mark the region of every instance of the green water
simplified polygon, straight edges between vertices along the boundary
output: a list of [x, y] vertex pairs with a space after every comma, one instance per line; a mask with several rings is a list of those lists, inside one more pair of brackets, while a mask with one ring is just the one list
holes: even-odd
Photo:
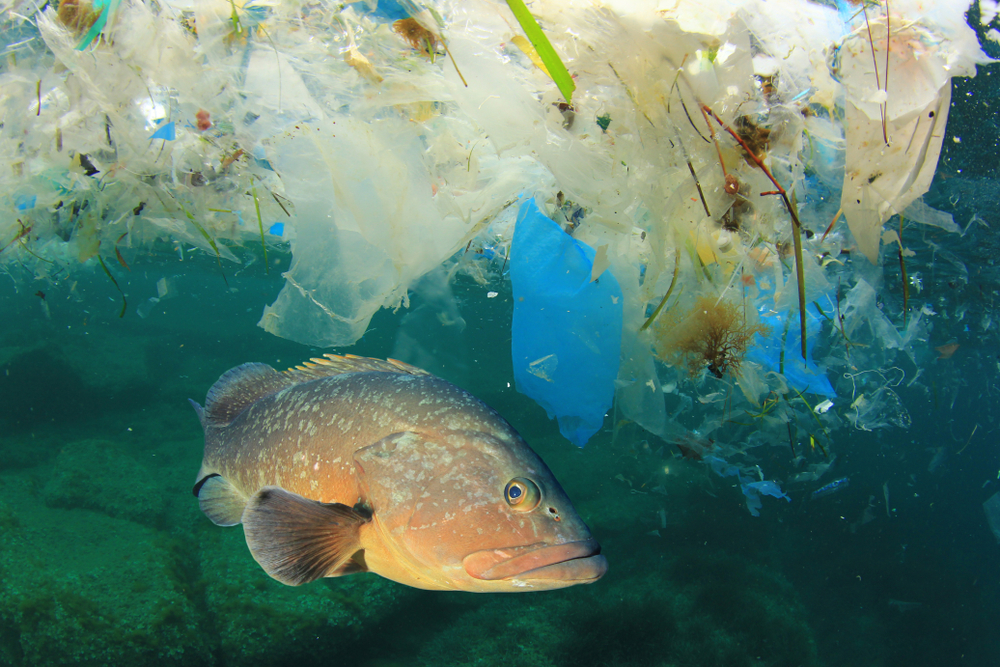
[[[281, 257], [269, 277], [259, 263], [224, 284], [211, 257], [185, 262], [168, 255], [138, 261], [122, 284], [133, 303], [155, 294], [159, 277], [172, 278], [175, 292], [142, 319], [132, 309], [120, 320], [116, 291], [101, 275], [47, 290], [45, 299], [5, 287], [1, 304], [8, 324], [0, 334], [0, 424], [0, 664], [321, 665], [335, 661], [363, 665], [884, 665], [993, 664], [998, 655], [996, 547], [980, 508], [985, 466], [997, 456], [985, 438], [929, 474], [927, 446], [967, 433], [962, 423], [983, 422], [995, 399], [957, 401], [951, 413], [932, 397], [903, 392], [915, 420], [911, 431], [872, 433], [844, 430], [836, 443], [851, 487], [827, 498], [807, 499], [815, 485], [788, 486], [791, 503], [766, 498], [760, 519], [747, 514], [739, 487], [710, 473], [704, 464], [683, 459], [675, 447], [613, 420], [582, 451], [564, 441], [542, 410], [512, 388], [509, 337], [512, 302], [508, 285], [497, 285], [498, 297], [486, 298], [484, 287], [459, 282], [455, 290], [465, 330], [420, 316], [420, 301], [395, 314], [383, 310], [352, 354], [392, 356], [401, 337], [422, 342], [409, 352], [435, 371], [476, 394], [504, 414], [548, 463], [601, 543], [611, 568], [597, 584], [523, 596], [420, 592], [365, 574], [288, 588], [270, 579], [251, 559], [239, 527], [219, 528], [202, 516], [190, 491], [201, 459], [202, 431], [186, 399], [203, 400], [208, 387], [228, 368], [253, 359], [284, 368], [320, 352], [271, 337], [255, 326], [259, 306], [280, 288]], [[786, 452], [774, 449], [762, 455], [771, 469], [791, 466]], [[943, 390], [956, 369], [943, 363], [928, 369]], [[973, 373], [965, 373], [963, 396], [973, 397], [986, 385]], [[889, 517], [883, 499], [883, 483], [891, 490]]]

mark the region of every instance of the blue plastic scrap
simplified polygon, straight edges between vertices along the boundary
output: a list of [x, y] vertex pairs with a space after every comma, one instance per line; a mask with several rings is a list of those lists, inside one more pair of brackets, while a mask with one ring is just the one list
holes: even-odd
[[15, 206], [18, 211], [24, 211], [32, 209], [35, 207], [37, 200], [37, 195], [26, 195], [22, 194], [17, 196], [15, 199]]
[[363, 15], [367, 15], [376, 20], [393, 21], [408, 18], [421, 9], [413, 3], [399, 2], [396, 0], [380, 0], [376, 3], [373, 3], [369, 0], [357, 2], [347, 4], [358, 13]]
[[175, 123], [172, 121], [157, 129], [150, 137], [150, 139], [162, 139], [168, 141], [172, 141], [176, 139]]
[[770, 480], [752, 481], [750, 477], [746, 476], [738, 466], [732, 465], [717, 456], [709, 456], [705, 459], [716, 474], [723, 478], [733, 476], [737, 477], [742, 491], [746, 498], [746, 506], [752, 516], [759, 517], [762, 505], [761, 496], [764, 495], [777, 498], [783, 498], [790, 503], [790, 498], [781, 490], [778, 484]]
[[257, 166], [274, 172], [274, 168], [266, 158], [266, 154], [263, 146], [257, 144], [251, 151], [252, 158]]
[[605, 415], [612, 405], [620, 360], [623, 300], [620, 286], [609, 269], [591, 282], [595, 250], [566, 234], [561, 227], [542, 213], [531, 198], [520, 205], [511, 249], [510, 270], [514, 301], [512, 332], [512, 355], [516, 388], [545, 408], [550, 418], [556, 418], [563, 436], [581, 448], [601, 428]]

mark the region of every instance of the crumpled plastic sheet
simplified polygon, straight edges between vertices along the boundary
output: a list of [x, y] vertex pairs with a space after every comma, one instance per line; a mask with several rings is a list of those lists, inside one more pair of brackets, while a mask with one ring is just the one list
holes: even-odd
[[618, 372], [622, 333], [622, 291], [614, 275], [608, 269], [597, 280], [591, 281], [595, 250], [575, 240], [541, 212], [532, 198], [521, 204], [511, 250], [511, 277], [514, 300], [512, 331], [512, 355], [516, 388], [545, 408], [550, 418], [557, 418], [562, 435], [581, 448], [601, 428], [605, 415], [612, 405]]
[[[901, 332], [878, 306], [878, 300], [876, 290], [867, 280], [859, 278], [856, 284], [845, 296], [841, 295], [840, 311], [843, 321], [841, 326], [843, 334], [853, 343], [869, 345], [886, 350], [898, 349], [905, 351], [912, 356], [914, 344], [926, 335], [926, 324], [923, 319], [923, 311], [915, 311], [908, 319], [906, 328]], [[836, 309], [836, 304], [828, 301], [829, 305]]]
[[892, 388], [899, 386], [906, 379], [901, 369], [893, 368], [847, 373], [843, 376], [851, 382], [851, 404], [845, 415], [850, 422], [856, 429], [866, 431], [895, 426], [906, 429], [911, 426], [912, 420], [902, 400]]
[[871, 431], [878, 428], [886, 428], [894, 426], [906, 429], [911, 426], [912, 420], [902, 401], [896, 392], [888, 387], [879, 387], [872, 392], [859, 395], [851, 404], [851, 408], [847, 413], [847, 418], [858, 430]]
[[782, 498], [789, 502], [791, 499], [784, 493], [776, 482], [768, 480], [753, 481], [743, 473], [741, 469], [716, 456], [709, 456], [705, 458], [713, 471], [721, 477], [737, 477], [742, 491], [746, 498], [747, 509], [752, 516], [759, 517], [762, 506], [761, 495]]

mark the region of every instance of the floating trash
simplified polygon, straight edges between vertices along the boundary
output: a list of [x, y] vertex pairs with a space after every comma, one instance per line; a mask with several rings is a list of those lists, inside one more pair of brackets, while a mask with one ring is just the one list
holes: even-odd
[[[381, 308], [407, 307], [413, 286], [433, 271], [470, 277], [493, 299], [509, 274], [516, 298], [513, 337], [516, 385], [546, 407], [570, 439], [581, 445], [600, 428], [609, 409], [656, 435], [676, 438], [697, 428], [733, 456], [753, 441], [828, 460], [836, 429], [907, 428], [911, 420], [892, 382], [858, 384], [863, 373], [887, 374], [901, 354], [916, 363], [939, 306], [923, 301], [924, 280], [903, 219], [939, 234], [962, 234], [956, 220], [923, 202], [941, 152], [953, 77], [972, 76], [988, 60], [964, 17], [969, 2], [896, 2], [841, 10], [816, 3], [783, 1], [573, 4], [546, 0], [506, 7], [490, 2], [354, 3], [307, 10], [302, 4], [103, 0], [92, 3], [48, 3], [30, 15], [6, 10], [0, 17], [5, 43], [0, 150], [9, 166], [0, 177], [0, 268], [18, 285], [51, 284], [80, 273], [104, 275], [113, 283], [148, 259], [204, 253], [216, 262], [223, 291], [237, 272], [269, 274], [268, 251], [292, 254], [279, 295], [262, 309], [259, 326], [280, 337], [317, 347], [352, 346]], [[544, 256], [526, 234], [525, 207], [535, 207], [566, 247], [586, 258], [574, 289], [554, 290], [561, 256]], [[883, 268], [898, 266], [902, 304], [879, 301]], [[937, 244], [933, 251], [957, 282], [970, 281], [962, 261]], [[549, 274], [523, 278], [550, 259]], [[147, 316], [159, 302], [147, 299], [137, 311]], [[719, 392], [725, 401], [694, 400]]]

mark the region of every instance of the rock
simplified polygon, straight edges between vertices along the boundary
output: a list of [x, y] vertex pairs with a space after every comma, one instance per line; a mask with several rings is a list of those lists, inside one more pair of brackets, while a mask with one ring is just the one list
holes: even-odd
[[152, 526], [162, 524], [167, 502], [163, 493], [157, 486], [151, 472], [113, 442], [101, 440], [85, 440], [66, 445], [58, 455], [52, 475], [44, 487], [43, 494], [46, 505], [55, 508], [79, 508], [93, 510], [111, 517], [122, 518]]

